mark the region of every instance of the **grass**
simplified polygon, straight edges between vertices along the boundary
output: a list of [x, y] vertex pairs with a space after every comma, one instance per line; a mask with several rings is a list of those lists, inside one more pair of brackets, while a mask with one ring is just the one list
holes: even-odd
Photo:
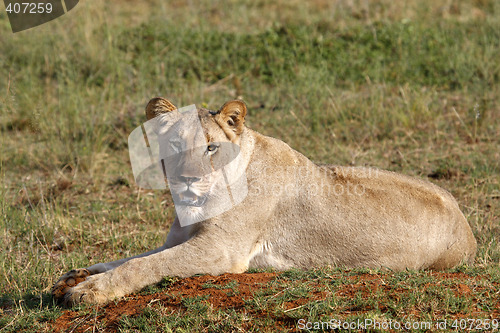
[[[234, 0], [227, 3], [203, 1], [196, 5], [150, 1], [138, 5], [126, 2], [84, 2], [58, 20], [24, 32], [12, 35], [5, 12], [0, 10], [0, 239], [0, 331], [49, 330], [51, 321], [62, 313], [49, 296], [49, 288], [64, 271], [135, 254], [162, 243], [175, 212], [169, 194], [137, 190], [128, 164], [127, 135], [144, 120], [143, 108], [149, 99], [158, 95], [166, 96], [180, 106], [195, 103], [217, 108], [228, 100], [242, 96], [249, 106], [248, 126], [262, 133], [280, 138], [315, 161], [345, 165], [368, 165], [429, 179], [453, 193], [471, 225], [479, 245], [476, 266], [466, 274], [488, 275], [490, 280], [498, 282], [500, 219], [499, 99], [500, 7], [496, 1], [488, 0], [391, 2], [387, 0], [330, 2], [320, 0], [308, 2], [290, 1], [271, 4], [261, 1]], [[304, 315], [310, 319], [328, 315], [362, 316], [364, 309], [385, 306], [385, 312], [364, 312], [377, 319], [389, 312], [389, 318], [399, 319], [403, 302], [379, 291], [346, 299], [330, 298], [285, 313], [281, 305], [295, 297], [304, 297], [311, 288], [299, 281], [314, 278], [314, 273], [288, 272], [279, 277], [280, 288], [291, 288], [275, 297], [257, 294], [248, 306], [280, 315], [257, 319], [254, 329], [274, 330]], [[245, 312], [200, 306], [201, 317], [172, 314], [159, 308], [119, 323], [124, 332], [156, 319], [158, 327], [189, 330], [217, 322], [210, 330], [235, 330], [251, 321]], [[441, 284], [423, 294], [411, 293], [410, 304], [434, 321], [448, 314], [464, 312], [479, 301], [451, 295]], [[405, 275], [395, 274], [386, 285], [410, 291], [433, 277], [418, 272]], [[347, 271], [326, 285], [333, 290], [343, 284], [352, 282]], [[492, 305], [494, 292], [480, 296], [484, 312]], [[235, 294], [238, 282], [218, 287]], [[269, 285], [269, 294], [279, 292], [278, 286]], [[192, 305], [205, 304], [203, 300], [185, 301]], [[167, 209], [157, 209], [163, 202]]]
[[[497, 327], [498, 321], [491, 320], [498, 317], [498, 299], [493, 293], [498, 292], [498, 271], [487, 272], [483, 269], [461, 267], [446, 273], [412, 272], [390, 273], [364, 269], [350, 270], [339, 268], [324, 268], [307, 271], [297, 270], [281, 273], [258, 273], [247, 274], [242, 278], [237, 273], [216, 277], [200, 276], [168, 283], [167, 288], [144, 293], [140, 296], [131, 296], [124, 300], [101, 309], [89, 308], [75, 312], [67, 312], [59, 318], [57, 326], [70, 331], [84, 332], [93, 329], [108, 329], [126, 332], [139, 332], [238, 331], [295, 331], [306, 326], [312, 331], [328, 331], [336, 325], [346, 325], [359, 322], [372, 331], [384, 331], [376, 327], [394, 323], [401, 325], [412, 325], [413, 331], [424, 332], [437, 327], [453, 330], [462, 325], [483, 325], [483, 320], [490, 319]], [[225, 294], [228, 285], [237, 286], [239, 294]], [[251, 278], [252, 290], [242, 288], [242, 284], [248, 284]], [[324, 325], [316, 330], [313, 325]]]

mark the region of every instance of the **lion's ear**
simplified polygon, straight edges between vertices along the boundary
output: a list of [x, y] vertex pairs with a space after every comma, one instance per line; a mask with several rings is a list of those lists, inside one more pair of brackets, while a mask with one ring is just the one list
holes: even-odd
[[164, 113], [170, 112], [177, 109], [171, 102], [164, 98], [160, 97], [156, 97], [156, 98], [151, 99], [147, 105], [145, 110], [146, 114], [148, 120], [152, 119], [161, 114]]
[[243, 101], [239, 100], [234, 100], [225, 103], [220, 109], [216, 116], [216, 120], [223, 129], [228, 129], [235, 133], [234, 134], [238, 135], [242, 133], [244, 126], [244, 122], [247, 111], [246, 105]]

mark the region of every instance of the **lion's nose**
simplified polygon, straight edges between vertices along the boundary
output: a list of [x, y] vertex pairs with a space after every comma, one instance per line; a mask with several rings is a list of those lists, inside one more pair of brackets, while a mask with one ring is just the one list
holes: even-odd
[[179, 179], [183, 182], [187, 184], [188, 186], [195, 182], [197, 182], [201, 180], [201, 178], [197, 177], [191, 177], [179, 176]]

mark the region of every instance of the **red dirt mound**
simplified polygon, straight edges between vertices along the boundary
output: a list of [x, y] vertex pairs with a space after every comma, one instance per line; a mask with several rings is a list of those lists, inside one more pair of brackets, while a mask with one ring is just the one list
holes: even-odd
[[[142, 314], [147, 307], [161, 306], [172, 313], [185, 309], [182, 299], [204, 296], [207, 303], [215, 309], [232, 309], [243, 311], [257, 318], [272, 317], [276, 326], [280, 328], [285, 327], [293, 331], [298, 330], [296, 320], [285, 316], [279, 318], [265, 310], [249, 307], [244, 303], [253, 298], [256, 292], [268, 288], [270, 282], [279, 277], [281, 273], [246, 273], [244, 274], [225, 274], [218, 276], [197, 276], [178, 280], [159, 292], [147, 295], [141, 294], [130, 296], [116, 303], [112, 303], [100, 308], [91, 314], [87, 311], [66, 310], [52, 325], [56, 332], [90, 332], [97, 326], [104, 328], [106, 332], [116, 332], [119, 328], [119, 321], [123, 316], [134, 317]], [[334, 297], [338, 299], [348, 300], [347, 305], [334, 310], [344, 315], [361, 314], [374, 310], [374, 308], [363, 308], [348, 302], [357, 297], [369, 298], [376, 294], [383, 295], [375, 308], [385, 313], [385, 299], [403, 303], [412, 291], [411, 286], [396, 286], [385, 282], [391, 278], [391, 274], [379, 274], [361, 273], [349, 275], [339, 273], [330, 275], [327, 282], [344, 279], [342, 283], [333, 287], [329, 287], [329, 291], [320, 291], [325, 281], [289, 280], [276, 290], [276, 285], [273, 291], [273, 297], [305, 281], [312, 287], [307, 296], [297, 298], [283, 303], [284, 313], [298, 309], [308, 303]], [[444, 288], [455, 295], [467, 297], [475, 304], [480, 301], [480, 295], [500, 290], [499, 285], [495, 283], [490, 283], [486, 277], [477, 276], [473, 277], [462, 273], [433, 273], [425, 273], [429, 282], [419, 286], [419, 291], [432, 293], [436, 288]], [[452, 318], [500, 318], [500, 300], [493, 308], [487, 311], [476, 305], [470, 307], [467, 313], [456, 313]], [[401, 315], [419, 317], [419, 309], [409, 308]], [[437, 310], [434, 315], [447, 315]]]
[[[170, 287], [163, 291], [149, 295], [134, 295], [118, 302], [109, 304], [102, 308], [103, 312], [95, 318], [92, 318], [93, 321], [106, 321], [107, 331], [116, 332], [117, 324], [120, 318], [125, 315], [131, 316], [142, 313], [143, 309], [149, 305], [156, 302], [160, 303], [165, 307], [169, 307], [175, 310], [181, 307], [181, 300], [186, 297], [207, 296], [207, 301], [215, 308], [239, 308], [243, 306], [245, 300], [253, 297], [253, 293], [264, 286], [269, 281], [275, 277], [278, 273], [232, 274], [227, 273], [219, 276], [212, 276], [208, 275], [192, 277], [183, 279], [176, 282]], [[64, 332], [68, 330], [74, 332], [84, 332], [94, 325], [87, 320], [87, 316], [75, 311], [68, 310], [64, 312], [55, 322], [53, 326], [56, 332]], [[227, 289], [225, 286], [237, 280], [237, 290], [240, 292], [236, 295], [228, 296]], [[209, 285], [213, 285], [213, 287], [206, 287]]]

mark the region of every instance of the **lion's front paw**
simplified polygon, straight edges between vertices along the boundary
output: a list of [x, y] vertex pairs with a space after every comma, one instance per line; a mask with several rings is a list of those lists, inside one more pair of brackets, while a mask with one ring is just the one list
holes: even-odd
[[87, 277], [92, 274], [86, 269], [75, 269], [77, 270], [72, 270], [65, 274], [56, 282], [52, 288], [52, 295], [56, 301], [60, 302], [64, 302], [64, 297], [69, 291], [73, 287], [82, 282], [86, 280]]
[[110, 301], [112, 298], [109, 293], [111, 292], [106, 274], [102, 273], [93, 275], [86, 269], [80, 269], [76, 270], [73, 270], [62, 276], [52, 289], [52, 295], [59, 303], [69, 307], [80, 303], [93, 304], [104, 304]]
[[112, 291], [109, 287], [107, 281], [107, 276], [103, 273], [90, 276], [83, 282], [69, 289], [65, 294], [62, 301], [65, 306], [73, 306], [77, 304], [100, 304], [100, 305], [108, 303], [113, 298], [111, 294]]

